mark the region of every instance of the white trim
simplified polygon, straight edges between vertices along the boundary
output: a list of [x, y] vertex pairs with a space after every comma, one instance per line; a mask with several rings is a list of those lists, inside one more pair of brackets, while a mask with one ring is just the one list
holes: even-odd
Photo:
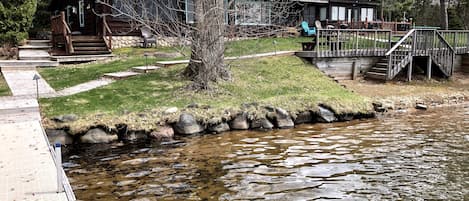
[[84, 0], [79, 0], [78, 5], [78, 9], [79, 25], [81, 27], [85, 27], [85, 15]]

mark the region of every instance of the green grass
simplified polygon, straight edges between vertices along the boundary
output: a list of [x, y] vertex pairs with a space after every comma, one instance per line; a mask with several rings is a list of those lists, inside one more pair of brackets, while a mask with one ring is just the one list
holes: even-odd
[[[308, 109], [316, 109], [319, 103], [327, 104], [340, 113], [347, 112], [362, 112], [370, 110], [369, 105], [365, 99], [343, 88], [309, 64], [304, 64], [300, 59], [293, 56], [277, 57], [234, 61], [231, 65], [233, 76], [233, 81], [219, 83], [214, 91], [209, 93], [196, 93], [184, 89], [189, 82], [178, 76], [185, 66], [176, 66], [172, 68], [166, 68], [156, 72], [116, 82], [105, 87], [67, 97], [48, 99], [41, 99], [42, 112], [47, 117], [72, 113], [80, 116], [83, 120], [73, 124], [78, 127], [98, 121], [103, 124], [112, 125], [118, 122], [132, 123], [137, 128], [148, 128], [148, 124], [154, 125], [158, 122], [165, 121], [164, 116], [160, 113], [168, 107], [176, 107], [192, 111], [199, 118], [209, 118], [213, 116], [221, 116], [225, 109], [230, 108], [234, 111], [239, 111], [243, 103], [257, 103], [261, 105], [271, 105], [281, 107], [290, 111], [300, 111]], [[209, 110], [199, 109], [192, 110], [185, 107], [192, 103], [211, 106]], [[147, 118], [145, 122], [141, 122], [131, 114], [145, 113]], [[95, 119], [95, 114], [99, 114], [99, 120]]]
[[1, 73], [0, 75], [0, 96], [7, 96], [11, 95], [11, 92], [7, 84], [2, 75]]
[[[170, 60], [187, 59], [189, 54], [190, 49], [187, 46], [183, 51], [182, 47], [160, 47], [156, 48], [121, 48], [112, 51], [121, 59], [112, 62], [75, 65], [61, 66], [57, 68], [52, 68], [42, 69], [39, 71], [42, 76], [54, 89], [59, 90], [89, 81], [97, 79], [107, 73], [122, 71], [126, 71], [132, 67], [145, 65], [144, 52], [176, 52], [181, 50], [186, 56], [175, 58], [162, 58], [148, 57], [148, 62], [153, 63], [157, 61]], [[307, 40], [311, 40], [311, 38], [297, 37], [293, 38], [266, 38], [242, 40], [238, 41], [227, 42], [226, 47], [226, 56], [236, 56], [277, 51], [290, 50], [299, 50], [301, 46], [299, 42]]]

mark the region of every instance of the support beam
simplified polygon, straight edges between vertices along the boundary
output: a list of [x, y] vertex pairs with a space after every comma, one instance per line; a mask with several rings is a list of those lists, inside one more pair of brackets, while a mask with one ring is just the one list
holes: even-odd
[[429, 80], [431, 80], [432, 70], [432, 61], [431, 56], [428, 56], [427, 63], [427, 77], [425, 77]]
[[413, 63], [413, 59], [412, 57], [408, 67], [407, 78], [408, 82], [411, 82], [412, 80], [412, 73]]

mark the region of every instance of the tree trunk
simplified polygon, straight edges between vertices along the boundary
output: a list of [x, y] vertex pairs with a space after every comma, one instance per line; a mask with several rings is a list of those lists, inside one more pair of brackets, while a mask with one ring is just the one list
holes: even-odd
[[446, 0], [440, 0], [440, 6], [441, 28], [445, 30], [449, 29], [448, 28], [448, 15], [446, 3]]
[[195, 27], [191, 36], [191, 60], [184, 72], [185, 76], [193, 81], [191, 85], [191, 89], [202, 90], [208, 90], [211, 88], [211, 84], [221, 80], [228, 80], [231, 76], [229, 71], [224, 63], [224, 9], [223, 0], [194, 0], [195, 16]]

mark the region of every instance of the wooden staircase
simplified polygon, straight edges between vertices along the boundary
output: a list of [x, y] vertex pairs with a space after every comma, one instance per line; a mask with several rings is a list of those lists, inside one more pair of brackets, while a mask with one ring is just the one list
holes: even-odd
[[454, 64], [455, 50], [437, 30], [424, 30], [413, 29], [400, 39], [385, 55], [385, 57], [381, 58], [369, 71], [364, 74], [366, 78], [386, 81], [394, 78], [404, 69], [408, 68], [408, 80], [411, 80], [413, 61], [415, 57], [427, 57], [429, 60], [428, 71], [431, 72], [432, 66], [437, 66], [442, 73], [447, 77], [451, 76], [453, 72]]
[[105, 40], [101, 37], [97, 36], [72, 36], [72, 45], [74, 50], [73, 55], [92, 55], [109, 54], [112, 52], [109, 50]]
[[365, 73], [365, 78], [370, 79], [382, 80], [386, 80], [387, 75], [388, 63], [389, 60], [385, 57], [382, 57], [372, 68]]

